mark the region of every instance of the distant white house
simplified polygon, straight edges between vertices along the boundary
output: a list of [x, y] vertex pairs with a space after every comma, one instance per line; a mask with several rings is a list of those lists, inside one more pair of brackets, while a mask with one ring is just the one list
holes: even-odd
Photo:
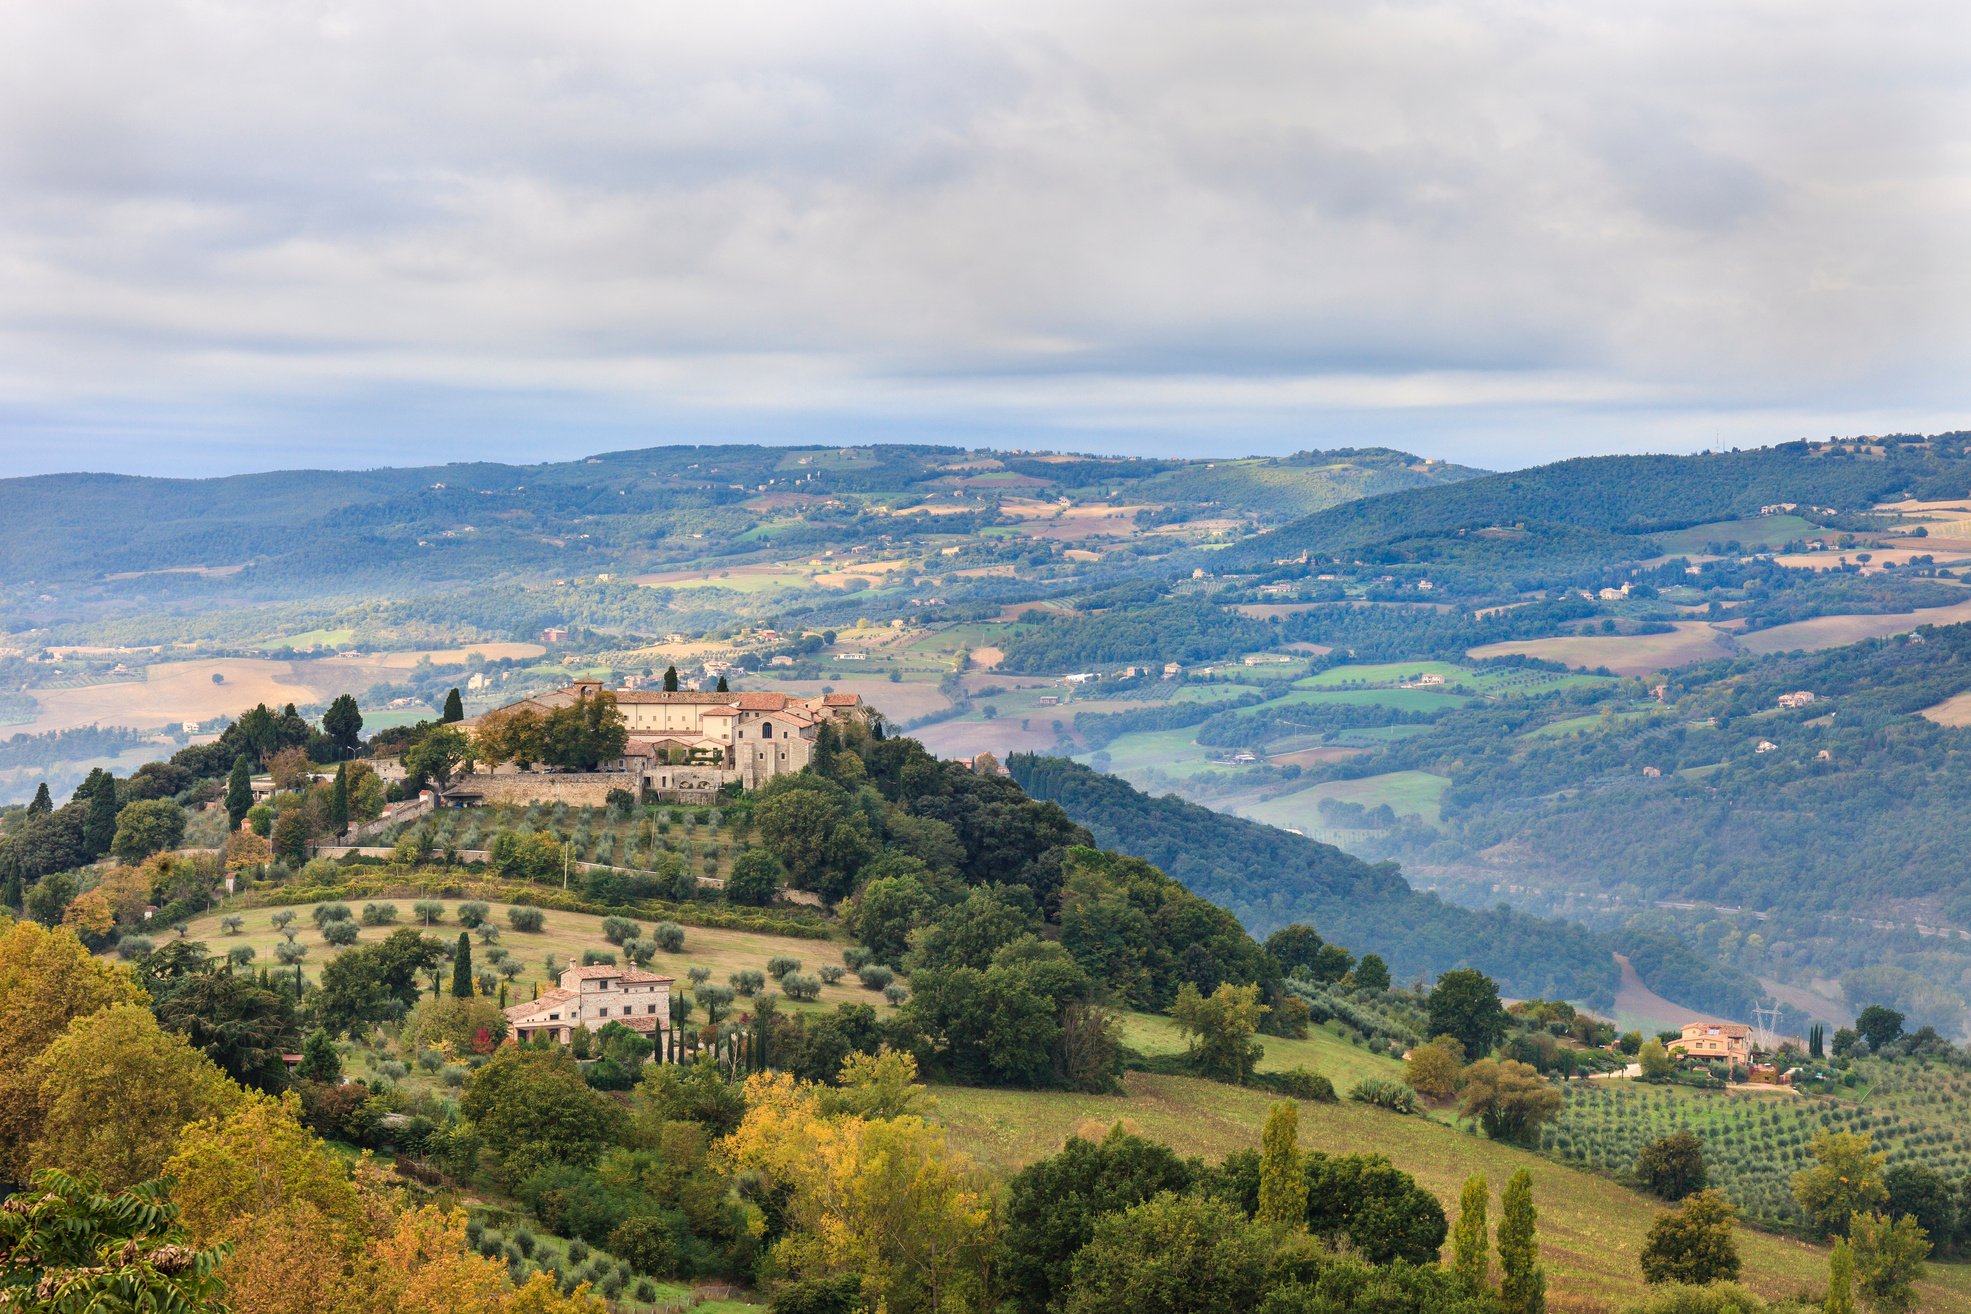
[[1760, 740], [1756, 747], [1755, 752], [1759, 754], [1763, 754], [1776, 751], [1778, 746], [1770, 740]]
[[1069, 685], [1080, 685], [1095, 682], [1099, 677], [1098, 673], [1091, 672], [1072, 673], [1063, 677], [1063, 683]]
[[1816, 701], [1816, 693], [1809, 691], [1801, 690], [1783, 694], [1778, 697], [1777, 702], [1779, 707], [1787, 709], [1795, 709], [1809, 705]]

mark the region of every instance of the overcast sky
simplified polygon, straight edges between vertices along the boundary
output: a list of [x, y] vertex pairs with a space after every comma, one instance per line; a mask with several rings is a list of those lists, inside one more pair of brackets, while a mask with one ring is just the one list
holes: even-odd
[[1836, 434], [1971, 426], [1971, 5], [1763, 0], [1661, 4], [1018, 0], [796, 3], [500, 0], [25, 0], [0, 6], [0, 475], [83, 468], [197, 474], [295, 466], [550, 459], [667, 442], [917, 440], [1202, 455], [1378, 443], [1499, 468], [1592, 451], [1691, 449]]

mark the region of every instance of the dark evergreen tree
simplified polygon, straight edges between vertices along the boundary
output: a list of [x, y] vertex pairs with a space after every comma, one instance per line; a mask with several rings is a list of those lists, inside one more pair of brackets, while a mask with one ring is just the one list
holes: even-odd
[[116, 781], [105, 769], [93, 770], [82, 788], [89, 800], [82, 826], [83, 849], [93, 859], [107, 852], [114, 838], [119, 804]]
[[318, 1028], [308, 1036], [302, 1047], [302, 1060], [294, 1072], [298, 1079], [332, 1083], [339, 1081], [341, 1074], [341, 1063], [331, 1038], [325, 1029]]
[[27, 809], [28, 815], [46, 815], [53, 811], [52, 801], [47, 784], [44, 780], [39, 785], [36, 792]]
[[725, 675], [720, 675], [716, 682], [715, 691], [722, 693], [730, 692], [728, 681]]
[[470, 998], [474, 995], [471, 947], [469, 934], [462, 931], [459, 935], [453, 961], [452, 994], [454, 998]]
[[234, 760], [225, 797], [225, 806], [231, 820], [232, 827], [237, 829], [252, 806], [251, 769], [247, 754], [241, 753]]
[[458, 722], [465, 718], [460, 690], [454, 686], [445, 697], [440, 723], [446, 724]]
[[346, 762], [339, 765], [330, 793], [328, 821], [331, 833], [339, 838], [347, 832], [350, 818], [349, 782]]
[[679, 677], [675, 664], [667, 667], [663, 677], [663, 691], [668, 692], [679, 692]]
[[359, 748], [363, 720], [354, 696], [344, 693], [335, 699], [324, 714], [322, 724], [323, 733], [346, 755], [355, 753]]

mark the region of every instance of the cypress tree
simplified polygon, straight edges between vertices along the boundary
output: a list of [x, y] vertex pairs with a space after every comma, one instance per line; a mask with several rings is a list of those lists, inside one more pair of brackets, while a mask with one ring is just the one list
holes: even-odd
[[1488, 1289], [1490, 1264], [1487, 1216], [1489, 1189], [1484, 1175], [1474, 1175], [1466, 1179], [1461, 1194], [1458, 1219], [1453, 1234], [1453, 1269], [1471, 1294], [1476, 1295]]
[[663, 691], [668, 692], [679, 692], [679, 679], [677, 669], [674, 664], [667, 667], [663, 677]]
[[1502, 1195], [1502, 1214], [1496, 1238], [1501, 1270], [1500, 1303], [1506, 1314], [1545, 1314], [1545, 1274], [1538, 1260], [1536, 1233], [1537, 1214], [1532, 1201], [1532, 1181], [1529, 1172], [1523, 1168], [1514, 1173]]
[[470, 938], [468, 933], [461, 931], [455, 951], [453, 964], [452, 997], [461, 999], [470, 998], [474, 995]]
[[339, 764], [330, 794], [328, 819], [331, 832], [339, 838], [345, 834], [348, 829], [350, 817], [349, 804], [349, 787], [347, 762]]
[[89, 803], [83, 827], [85, 846], [92, 859], [107, 852], [115, 834], [118, 803], [115, 779], [107, 772], [99, 768], [93, 772], [82, 788], [89, 793]]
[[237, 829], [252, 806], [251, 769], [247, 756], [243, 753], [237, 755], [231, 769], [225, 800], [225, 805], [233, 828]]
[[1853, 1293], [1853, 1251], [1845, 1238], [1836, 1238], [1829, 1260], [1829, 1277], [1828, 1290], [1822, 1314], [1856, 1314]]
[[461, 692], [457, 687], [452, 687], [444, 700], [440, 723], [448, 724], [464, 720]]
[[716, 679], [715, 692], [724, 693], [730, 692], [727, 676], [721, 675]]
[[52, 813], [53, 809], [52, 800], [47, 783], [44, 781], [39, 784], [36, 792], [27, 808], [27, 815], [42, 815]]
[[1269, 1111], [1263, 1130], [1257, 1212], [1258, 1221], [1276, 1223], [1291, 1227], [1305, 1227], [1308, 1186], [1297, 1149], [1297, 1104], [1290, 1100], [1276, 1103]]

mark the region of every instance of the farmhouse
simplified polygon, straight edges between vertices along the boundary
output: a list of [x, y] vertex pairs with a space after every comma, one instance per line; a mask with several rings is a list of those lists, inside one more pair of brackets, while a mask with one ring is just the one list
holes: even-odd
[[1778, 695], [1777, 704], [1782, 709], [1795, 709], [1810, 705], [1816, 701], [1816, 694], [1811, 691], [1801, 690]]
[[657, 1041], [670, 1029], [670, 989], [674, 978], [637, 969], [602, 965], [571, 967], [561, 973], [559, 985], [533, 1000], [504, 1009], [514, 1038], [523, 1043], [542, 1034], [559, 1043], [569, 1044], [575, 1026], [585, 1026], [595, 1032], [614, 1020]]
[[1749, 1066], [1751, 1057], [1751, 1031], [1747, 1025], [1732, 1023], [1690, 1022], [1682, 1027], [1679, 1039], [1670, 1042], [1668, 1049], [1674, 1053], [1684, 1053], [1699, 1059], [1723, 1059], [1742, 1066]]

